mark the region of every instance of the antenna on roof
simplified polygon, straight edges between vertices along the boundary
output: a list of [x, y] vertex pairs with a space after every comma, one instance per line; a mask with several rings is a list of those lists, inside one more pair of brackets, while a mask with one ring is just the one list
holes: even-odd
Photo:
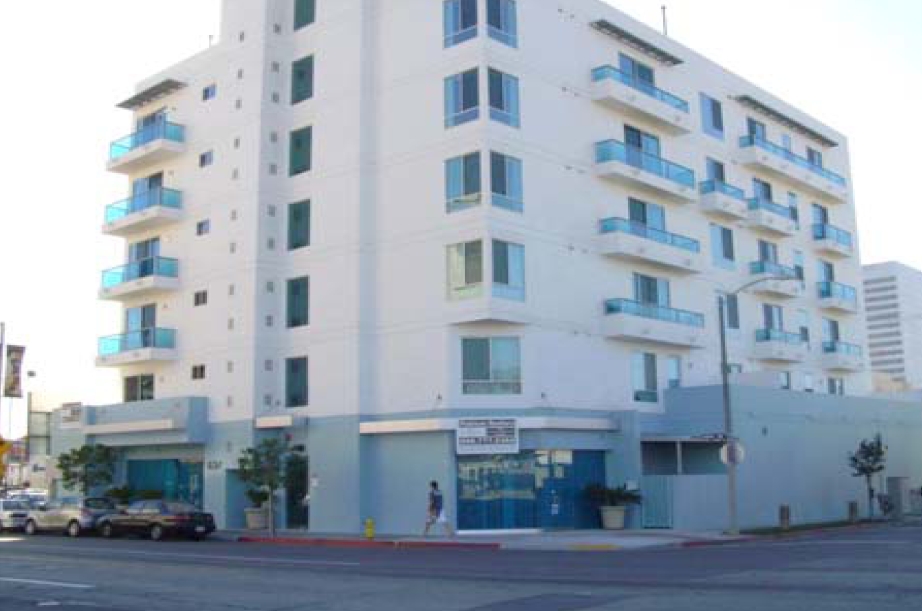
[[664, 36], [668, 36], [667, 10], [667, 6], [665, 4], [661, 6], [662, 12], [662, 27]]

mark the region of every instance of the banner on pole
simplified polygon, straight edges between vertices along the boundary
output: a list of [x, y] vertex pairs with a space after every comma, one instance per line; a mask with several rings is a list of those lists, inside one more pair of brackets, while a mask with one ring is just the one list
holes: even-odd
[[21, 373], [25, 347], [11, 345], [7, 346], [6, 357], [5, 378], [3, 392], [3, 397], [22, 398], [22, 388]]

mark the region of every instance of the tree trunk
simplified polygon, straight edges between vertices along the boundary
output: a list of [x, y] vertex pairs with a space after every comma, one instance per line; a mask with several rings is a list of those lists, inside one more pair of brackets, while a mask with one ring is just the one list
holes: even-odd
[[871, 477], [869, 474], [866, 478], [866, 483], [868, 491], [869, 505], [869, 518], [873, 521], [874, 515], [874, 490], [873, 490]]

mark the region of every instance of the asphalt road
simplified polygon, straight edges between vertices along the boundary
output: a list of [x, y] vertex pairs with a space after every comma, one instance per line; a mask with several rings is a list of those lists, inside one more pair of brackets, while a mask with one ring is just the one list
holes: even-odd
[[61, 611], [516, 611], [677, 611], [806, 611], [847, 610], [878, 611], [922, 609], [922, 525], [830, 532], [785, 540], [754, 542], [704, 548], [609, 552], [536, 552], [460, 550], [292, 548], [221, 542], [154, 542], [138, 540], [69, 539], [52, 535], [30, 538], [17, 535], [0, 537], [0, 611], [16, 611], [49, 608]]

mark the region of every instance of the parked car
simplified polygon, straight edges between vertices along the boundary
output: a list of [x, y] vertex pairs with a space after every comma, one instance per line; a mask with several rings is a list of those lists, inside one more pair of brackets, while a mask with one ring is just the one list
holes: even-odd
[[26, 534], [33, 535], [41, 531], [55, 531], [64, 533], [72, 537], [77, 537], [87, 531], [95, 530], [99, 518], [116, 511], [116, 506], [110, 499], [94, 497], [81, 498], [77, 497], [69, 497], [44, 503], [37, 508], [29, 511], [24, 527]]
[[12, 529], [19, 529], [23, 528], [30, 508], [27, 502], [18, 500], [4, 499], [0, 501], [0, 531]]
[[214, 517], [209, 513], [201, 512], [196, 506], [182, 502], [154, 500], [143, 500], [132, 503], [126, 510], [100, 518], [97, 529], [103, 537], [112, 537], [128, 534], [146, 535], [156, 542], [168, 536], [181, 536], [199, 540], [206, 537], [215, 530]]

